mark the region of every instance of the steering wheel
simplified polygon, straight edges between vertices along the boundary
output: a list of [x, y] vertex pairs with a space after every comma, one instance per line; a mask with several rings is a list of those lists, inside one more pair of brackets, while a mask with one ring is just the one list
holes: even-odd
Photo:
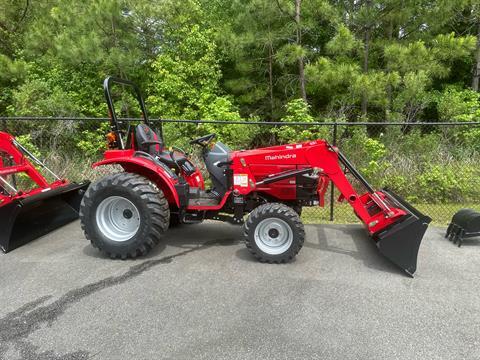
[[211, 141], [215, 139], [216, 135], [215, 133], [211, 133], [211, 134], [206, 135], [198, 138], [191, 141], [190, 142], [191, 145], [195, 144], [199, 145], [203, 147], [207, 146]]

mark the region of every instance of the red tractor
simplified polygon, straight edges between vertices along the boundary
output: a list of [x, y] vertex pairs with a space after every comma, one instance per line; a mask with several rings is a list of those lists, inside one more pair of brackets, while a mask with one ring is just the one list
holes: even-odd
[[[214, 133], [193, 140], [189, 143], [199, 146], [212, 184], [211, 189], [206, 190], [201, 172], [181, 149], [166, 148], [160, 127], [157, 133], [150, 127], [145, 106], [138, 87], [130, 81], [109, 77], [103, 83], [110, 115], [112, 132], [108, 136], [110, 149], [105, 152], [104, 159], [93, 166], [120, 164], [124, 172], [108, 175], [90, 186], [83, 199], [80, 212], [81, 223], [86, 236], [92, 244], [112, 258], [133, 258], [148, 253], [160, 240], [162, 235], [170, 226], [180, 223], [196, 223], [208, 219], [243, 225], [246, 247], [260, 262], [283, 263], [292, 260], [302, 248], [306, 232], [299, 216], [303, 206], [323, 206], [325, 193], [331, 181], [341, 193], [341, 198], [349, 203], [383, 254], [394, 263], [411, 275], [415, 272], [419, 246], [430, 220], [398, 196], [387, 190], [375, 191], [338, 149], [324, 140], [314, 140], [301, 143], [249, 150], [231, 151], [227, 145], [215, 140]], [[143, 114], [143, 122], [137, 126], [131, 126], [125, 133], [120, 131], [111, 95], [111, 85], [114, 83], [133, 87]], [[357, 193], [346, 177], [341, 165], [367, 188], [364, 194]]]

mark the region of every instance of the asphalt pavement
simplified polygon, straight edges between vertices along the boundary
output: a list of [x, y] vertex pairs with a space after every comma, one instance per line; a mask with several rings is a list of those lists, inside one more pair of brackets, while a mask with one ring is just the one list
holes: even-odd
[[85, 240], [77, 221], [40, 239], [0, 257], [0, 359], [326, 359], [480, 359], [480, 241], [467, 241], [460, 249], [443, 238], [444, 229], [430, 227], [422, 244], [415, 278], [410, 278], [381, 256], [360, 225], [306, 225], [307, 241], [294, 262], [283, 265], [258, 264], [250, 255], [242, 242], [241, 228], [212, 222], [169, 230], [161, 244], [145, 258], [123, 261], [106, 259]]

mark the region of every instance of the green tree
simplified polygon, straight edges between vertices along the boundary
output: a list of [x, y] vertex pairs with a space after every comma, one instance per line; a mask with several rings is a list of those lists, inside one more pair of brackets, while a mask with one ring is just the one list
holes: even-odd
[[[207, 29], [203, 30], [199, 25], [187, 26], [175, 29], [175, 37], [176, 41], [169, 44], [152, 64], [153, 74], [150, 86], [148, 100], [152, 114], [166, 118], [195, 119], [224, 120], [240, 120], [240, 116], [229, 98], [220, 94], [219, 81], [221, 77], [219, 62], [216, 56], [216, 47], [213, 41], [213, 32]], [[217, 132], [221, 140], [240, 146], [248, 143], [251, 138], [254, 128], [250, 126], [234, 125], [213, 126], [208, 124], [197, 127], [193, 125], [185, 125], [180, 127], [176, 124], [169, 124], [165, 126], [167, 137], [177, 139], [182, 144], [197, 135], [212, 132]]]

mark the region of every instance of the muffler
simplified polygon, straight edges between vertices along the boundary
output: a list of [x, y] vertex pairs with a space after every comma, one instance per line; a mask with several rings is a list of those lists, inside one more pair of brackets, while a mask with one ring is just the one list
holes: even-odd
[[382, 190], [382, 192], [393, 206], [404, 210], [407, 214], [401, 217], [398, 221], [386, 228], [372, 235], [380, 252], [393, 263], [404, 270], [409, 276], [413, 277], [417, 267], [417, 257], [420, 245], [426, 231], [431, 220], [431, 218], [423, 214], [412, 206], [401, 197], [388, 190]]

